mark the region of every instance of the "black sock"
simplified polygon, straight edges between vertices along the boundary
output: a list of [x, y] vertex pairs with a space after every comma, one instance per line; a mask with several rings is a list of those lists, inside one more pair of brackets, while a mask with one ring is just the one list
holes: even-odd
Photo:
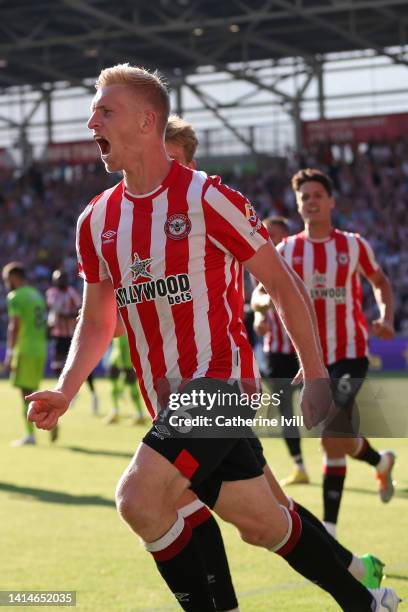
[[323, 520], [334, 524], [338, 523], [337, 522], [344, 484], [346, 472], [346, 463], [345, 459], [337, 459], [333, 460], [326, 458], [324, 467], [323, 486], [324, 515]]
[[362, 461], [367, 463], [375, 467], [379, 463], [381, 459], [381, 455], [371, 446], [366, 438], [360, 438], [361, 442], [361, 446], [357, 453], [351, 457], [355, 458], [354, 459]]
[[306, 520], [304, 522], [297, 513], [292, 511], [286, 511], [290, 514], [291, 522], [291, 531], [289, 538], [281, 548], [275, 549], [276, 553], [280, 555], [298, 572], [331, 594], [343, 610], [347, 612], [371, 612], [373, 599], [369, 591], [350, 574], [340, 561], [329, 543], [319, 530]]
[[299, 457], [300, 455], [300, 460], [295, 459], [296, 463], [298, 464], [303, 463], [301, 451], [301, 447], [300, 438], [286, 437], [285, 438], [285, 442], [288, 448], [290, 454], [292, 458]]
[[313, 514], [309, 510], [293, 500], [294, 505], [293, 510], [297, 512], [301, 516], [302, 522], [306, 521], [310, 523], [323, 534], [325, 538], [329, 541], [337, 556], [345, 567], [349, 568], [353, 558], [353, 553], [341, 545], [325, 528], [322, 522]]
[[87, 378], [87, 383], [91, 392], [93, 393], [95, 392], [94, 385], [94, 376], [92, 371]]
[[198, 500], [178, 510], [193, 529], [194, 538], [198, 545], [206, 566], [209, 586], [211, 592], [214, 600], [216, 610], [223, 611], [231, 610], [238, 607], [238, 603], [231, 577], [228, 561], [221, 532], [216, 520], [206, 506]]
[[208, 584], [204, 562], [190, 526], [180, 514], [176, 522], [165, 535], [156, 542], [145, 544], [146, 549], [152, 554], [160, 573], [175, 596], [181, 608], [189, 612], [214, 612], [215, 608]]

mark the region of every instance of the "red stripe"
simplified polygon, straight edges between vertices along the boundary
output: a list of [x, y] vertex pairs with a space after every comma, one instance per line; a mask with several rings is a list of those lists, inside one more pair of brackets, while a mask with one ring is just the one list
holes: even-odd
[[[337, 260], [336, 277], [335, 287], [346, 287], [350, 264], [348, 242], [346, 237], [343, 233], [336, 231], [335, 234], [335, 247]], [[346, 316], [346, 303], [340, 303], [335, 305], [336, 324], [336, 334], [335, 357], [336, 362], [342, 359], [346, 358], [346, 353], [348, 338], [347, 339]], [[341, 263], [343, 253], [347, 255], [347, 263]]]
[[176, 458], [173, 464], [179, 471], [181, 474], [190, 480], [198, 468], [200, 464], [187, 450], [183, 449]]
[[[197, 368], [197, 348], [195, 340], [193, 300], [188, 302], [172, 305], [171, 309], [175, 328], [175, 338], [177, 345], [179, 370], [183, 379], [190, 379]], [[189, 241], [188, 237], [178, 240], [167, 238], [165, 250], [166, 265], [165, 270], [165, 276], [183, 273], [188, 273], [189, 261]], [[180, 168], [175, 189], [169, 188], [168, 195], [168, 216], [178, 213], [188, 215], [187, 192], [193, 176], [191, 171], [186, 168]]]
[[156, 552], [152, 552], [152, 555], [156, 561], [160, 562], [164, 562], [168, 561], [178, 555], [187, 545], [190, 541], [192, 536], [192, 528], [186, 520], [185, 522], [183, 530], [176, 540], [164, 549]]
[[[169, 386], [166, 376], [166, 366], [163, 347], [163, 339], [161, 335], [159, 319], [154, 299], [150, 301], [142, 301], [136, 305], [136, 307], [143, 330], [148, 350], [147, 356], [151, 369], [154, 387], [158, 396], [159, 405], [162, 406], [166, 403], [169, 392]], [[132, 258], [137, 254], [142, 260], [150, 258], [153, 203], [152, 198], [143, 198], [142, 201], [134, 203], [133, 213], [132, 236]], [[149, 279], [140, 276], [135, 282], [142, 282]]]
[[345, 476], [346, 474], [346, 466], [330, 466], [324, 465], [323, 470], [323, 474], [327, 475], [338, 476]]
[[273, 314], [275, 321], [275, 327], [277, 338], [277, 351], [275, 352], [279, 352], [279, 353], [283, 351], [283, 335], [281, 325], [282, 325], [280, 319], [279, 315], [274, 310]]
[[292, 519], [292, 527], [290, 535], [288, 540], [285, 545], [276, 551], [275, 551], [279, 556], [285, 557], [290, 554], [295, 547], [299, 540], [302, 532], [302, 522], [300, 517], [298, 513], [294, 511], [289, 509], [288, 511]]
[[94, 206], [98, 199], [94, 199], [89, 206], [91, 207], [88, 213], [85, 217], [79, 229], [79, 238], [78, 242], [79, 246], [79, 252], [82, 263], [80, 261], [78, 266], [80, 275], [84, 277], [86, 281], [91, 283], [95, 282], [99, 282], [99, 260], [93, 242], [90, 223]]
[[211, 356], [206, 375], [210, 377], [218, 377], [222, 379], [230, 379], [232, 362], [231, 345], [227, 334], [228, 316], [224, 302], [224, 296], [226, 289], [225, 271], [224, 270], [226, 255], [212, 244], [207, 236], [206, 238], [204, 263], [206, 284], [208, 296], [208, 317], [211, 340]]
[[356, 353], [355, 357], [360, 357], [365, 356], [367, 347], [367, 340], [362, 328], [367, 330], [367, 324], [362, 309], [362, 296], [361, 287], [357, 271], [355, 271], [352, 277], [352, 313], [355, 330], [355, 343]]
[[[328, 357], [327, 350], [327, 336], [326, 313], [326, 303], [324, 299], [315, 299], [314, 303], [318, 324], [321, 343], [323, 354], [323, 360], [326, 365]], [[314, 262], [313, 271], [322, 274], [326, 274], [327, 270], [327, 260], [325, 247], [325, 243], [312, 243]]]
[[193, 529], [202, 524], [208, 520], [212, 517], [211, 513], [207, 507], [203, 506], [195, 512], [188, 516], [184, 518], [190, 525]]

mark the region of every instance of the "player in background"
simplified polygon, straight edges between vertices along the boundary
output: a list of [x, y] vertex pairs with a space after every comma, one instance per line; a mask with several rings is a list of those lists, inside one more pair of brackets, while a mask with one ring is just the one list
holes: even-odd
[[[325, 534], [339, 558], [352, 575], [369, 588], [379, 588], [382, 579], [384, 564], [375, 555], [368, 554], [357, 556], [343, 546], [326, 531], [319, 519], [309, 510], [293, 499], [285, 494], [266, 461], [260, 441], [255, 438], [250, 441], [264, 472], [265, 476], [273, 494], [280, 503], [288, 508], [296, 508], [302, 519], [310, 522]], [[285, 388], [285, 407], [282, 412], [288, 417], [293, 413], [292, 398], [293, 386], [289, 384], [299, 371], [299, 365], [294, 348], [280, 318], [274, 309], [270, 309], [265, 314], [255, 311], [255, 332], [273, 335], [268, 341], [268, 378], [275, 376], [275, 366], [278, 371], [277, 375], [289, 382], [288, 389]], [[210, 573], [214, 576], [213, 585], [217, 585], [214, 594], [214, 599], [219, 609], [233, 609], [235, 597], [221, 532], [212, 514], [208, 511], [208, 525], [200, 546], [205, 552], [206, 562], [212, 568]], [[171, 115], [167, 123], [165, 138], [167, 154], [180, 163], [190, 168], [196, 168], [197, 164], [194, 158], [199, 142], [193, 127], [189, 122], [176, 115]], [[283, 217], [270, 217], [262, 221], [273, 243], [278, 244], [290, 234], [287, 220]], [[278, 350], [270, 351], [271, 342], [276, 341], [277, 334], [279, 339]], [[298, 448], [290, 444], [294, 438], [290, 436], [287, 440], [290, 452]], [[125, 334], [123, 326], [118, 328], [118, 333]], [[298, 436], [299, 450], [300, 452], [300, 440]], [[282, 348], [289, 349], [285, 353]], [[282, 364], [278, 363], [281, 356]], [[290, 433], [293, 436], [293, 429]], [[269, 382], [274, 383], [273, 379]]]
[[[302, 410], [308, 427], [322, 422], [332, 405], [312, 317], [310, 299], [280, 258], [248, 201], [240, 194], [222, 185], [219, 180], [187, 168], [168, 158], [164, 146], [164, 134], [169, 112], [169, 94], [156, 74], [124, 64], [101, 71], [88, 125], [97, 141], [108, 172], [124, 171], [124, 180], [94, 199], [81, 216], [78, 225], [78, 252], [81, 272], [85, 281], [84, 304], [65, 367], [56, 389], [32, 394], [29, 418], [44, 430], [56, 425], [83, 380], [105, 351], [114, 333], [117, 307], [127, 331], [133, 364], [137, 371], [145, 401], [155, 420], [119, 483], [116, 496], [119, 512], [132, 529], [143, 539], [160, 572], [183, 609], [192, 612], [210, 612], [215, 610], [203, 558], [196, 537], [175, 504], [191, 489], [212, 506], [223, 519], [235, 524], [246, 542], [265, 547], [286, 559], [293, 568], [329, 592], [345, 611], [366, 612], [397, 608], [399, 600], [392, 589], [367, 590], [347, 572], [323, 535], [294, 511], [280, 506], [270, 492], [262, 471], [246, 439], [168, 437], [159, 425], [168, 412], [161, 413], [161, 380], [194, 380], [201, 386], [217, 377], [218, 389], [225, 392], [232, 375], [253, 380], [258, 373], [241, 319], [242, 300], [235, 282], [237, 266], [242, 261], [274, 297], [298, 352], [304, 375]], [[224, 327], [223, 320], [227, 309], [231, 315], [231, 326]], [[314, 391], [317, 385], [322, 393], [317, 401]]]
[[377, 263], [369, 243], [359, 235], [333, 229], [331, 214], [335, 205], [332, 183], [327, 175], [317, 169], [303, 169], [292, 177], [292, 187], [295, 193], [299, 212], [305, 224], [305, 231], [285, 239], [278, 247], [286, 261], [305, 283], [313, 302], [318, 324], [323, 357], [333, 383], [334, 398], [337, 406], [341, 409], [339, 420], [334, 423], [334, 431], [346, 433], [343, 437], [331, 437], [327, 431], [323, 434], [322, 443], [324, 454], [323, 479], [324, 525], [335, 536], [346, 471], [346, 455], [374, 466], [381, 502], [388, 502], [392, 498], [394, 490], [392, 475], [395, 458], [393, 451], [379, 452], [372, 447], [366, 438], [358, 435], [345, 436], [350, 430], [352, 413], [356, 396], [368, 371], [368, 327], [363, 313], [360, 275], [365, 276], [372, 285], [380, 316], [372, 325], [373, 333], [384, 340], [394, 336], [392, 291], [389, 281]]
[[[299, 366], [295, 350], [277, 312], [273, 307], [263, 313], [255, 311], [254, 328], [255, 332], [264, 338], [263, 349], [265, 356], [266, 369], [264, 373], [266, 381], [273, 393], [280, 393], [279, 413], [289, 422], [293, 415], [293, 397], [294, 387], [291, 383], [298, 371]], [[290, 455], [294, 462], [293, 470], [289, 476], [280, 482], [284, 486], [309, 483], [309, 477], [307, 473], [302, 455], [300, 433], [296, 425], [288, 425], [283, 428], [283, 436]], [[263, 223], [267, 230], [272, 241], [275, 246], [290, 234], [288, 222], [283, 216], [273, 216], [264, 219]], [[255, 288], [255, 299], [262, 299], [258, 294], [259, 289]]]
[[120, 419], [119, 408], [119, 401], [123, 396], [125, 388], [128, 388], [130, 396], [135, 412], [132, 420], [132, 424], [137, 425], [145, 424], [145, 419], [143, 409], [143, 402], [140, 393], [136, 375], [132, 365], [128, 341], [124, 334], [113, 339], [110, 352], [107, 363], [108, 367], [108, 374], [111, 385], [112, 410], [103, 421], [108, 425], [119, 423]]
[[[10, 378], [14, 386], [20, 389], [23, 406], [23, 415], [26, 433], [22, 438], [12, 443], [13, 446], [33, 445], [36, 443], [33, 425], [27, 418], [28, 403], [25, 399], [26, 395], [38, 389], [43, 376], [47, 355], [46, 307], [44, 299], [38, 290], [30, 286], [27, 281], [25, 268], [21, 262], [10, 262], [3, 268], [2, 278], [8, 292], [7, 297], [8, 319], [6, 354], [3, 365], [6, 370], [10, 371]], [[54, 438], [54, 428], [50, 433], [52, 442]]]
[[[57, 378], [61, 373], [67, 357], [77, 321], [78, 312], [81, 307], [82, 299], [79, 293], [74, 287], [69, 285], [68, 276], [66, 272], [57, 268], [52, 275], [52, 286], [46, 292], [46, 298], [48, 309], [48, 326], [53, 345], [53, 358], [51, 364], [52, 368]], [[95, 388], [93, 372], [91, 372], [87, 378], [87, 383], [91, 393], [91, 411], [95, 416], [98, 412], [98, 405], [99, 401]]]

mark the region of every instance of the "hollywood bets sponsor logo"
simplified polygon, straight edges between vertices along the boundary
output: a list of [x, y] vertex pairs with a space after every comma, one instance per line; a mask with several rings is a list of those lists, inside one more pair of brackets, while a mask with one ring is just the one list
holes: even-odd
[[338, 303], [344, 303], [346, 299], [346, 287], [313, 287], [310, 291], [311, 298], [315, 300], [322, 299], [334, 299]]
[[187, 215], [183, 213], [175, 213], [175, 214], [168, 216], [164, 228], [165, 233], [168, 238], [175, 240], [179, 240], [183, 239], [188, 236], [191, 230], [191, 222]]
[[170, 275], [166, 277], [117, 288], [115, 292], [117, 304], [119, 308], [123, 308], [129, 305], [142, 303], [158, 299], [166, 299], [171, 306], [188, 302], [192, 300], [190, 284], [189, 278], [187, 274], [179, 274], [175, 275]]

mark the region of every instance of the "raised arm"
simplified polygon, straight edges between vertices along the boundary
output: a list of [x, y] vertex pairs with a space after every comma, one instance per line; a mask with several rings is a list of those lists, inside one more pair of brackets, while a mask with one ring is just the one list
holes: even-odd
[[[313, 306], [305, 289], [299, 288], [301, 281], [298, 282], [279, 254], [271, 243], [267, 243], [259, 249], [255, 255], [245, 262], [246, 267], [262, 284], [272, 300], [285, 326], [298, 354], [303, 373], [305, 384], [310, 386], [310, 381], [317, 379], [327, 379], [327, 372], [322, 360], [320, 344], [314, 316]], [[326, 392], [326, 385], [318, 385], [304, 400], [302, 406], [306, 426], [310, 427], [315, 425], [325, 418], [330, 407], [330, 399]]]

